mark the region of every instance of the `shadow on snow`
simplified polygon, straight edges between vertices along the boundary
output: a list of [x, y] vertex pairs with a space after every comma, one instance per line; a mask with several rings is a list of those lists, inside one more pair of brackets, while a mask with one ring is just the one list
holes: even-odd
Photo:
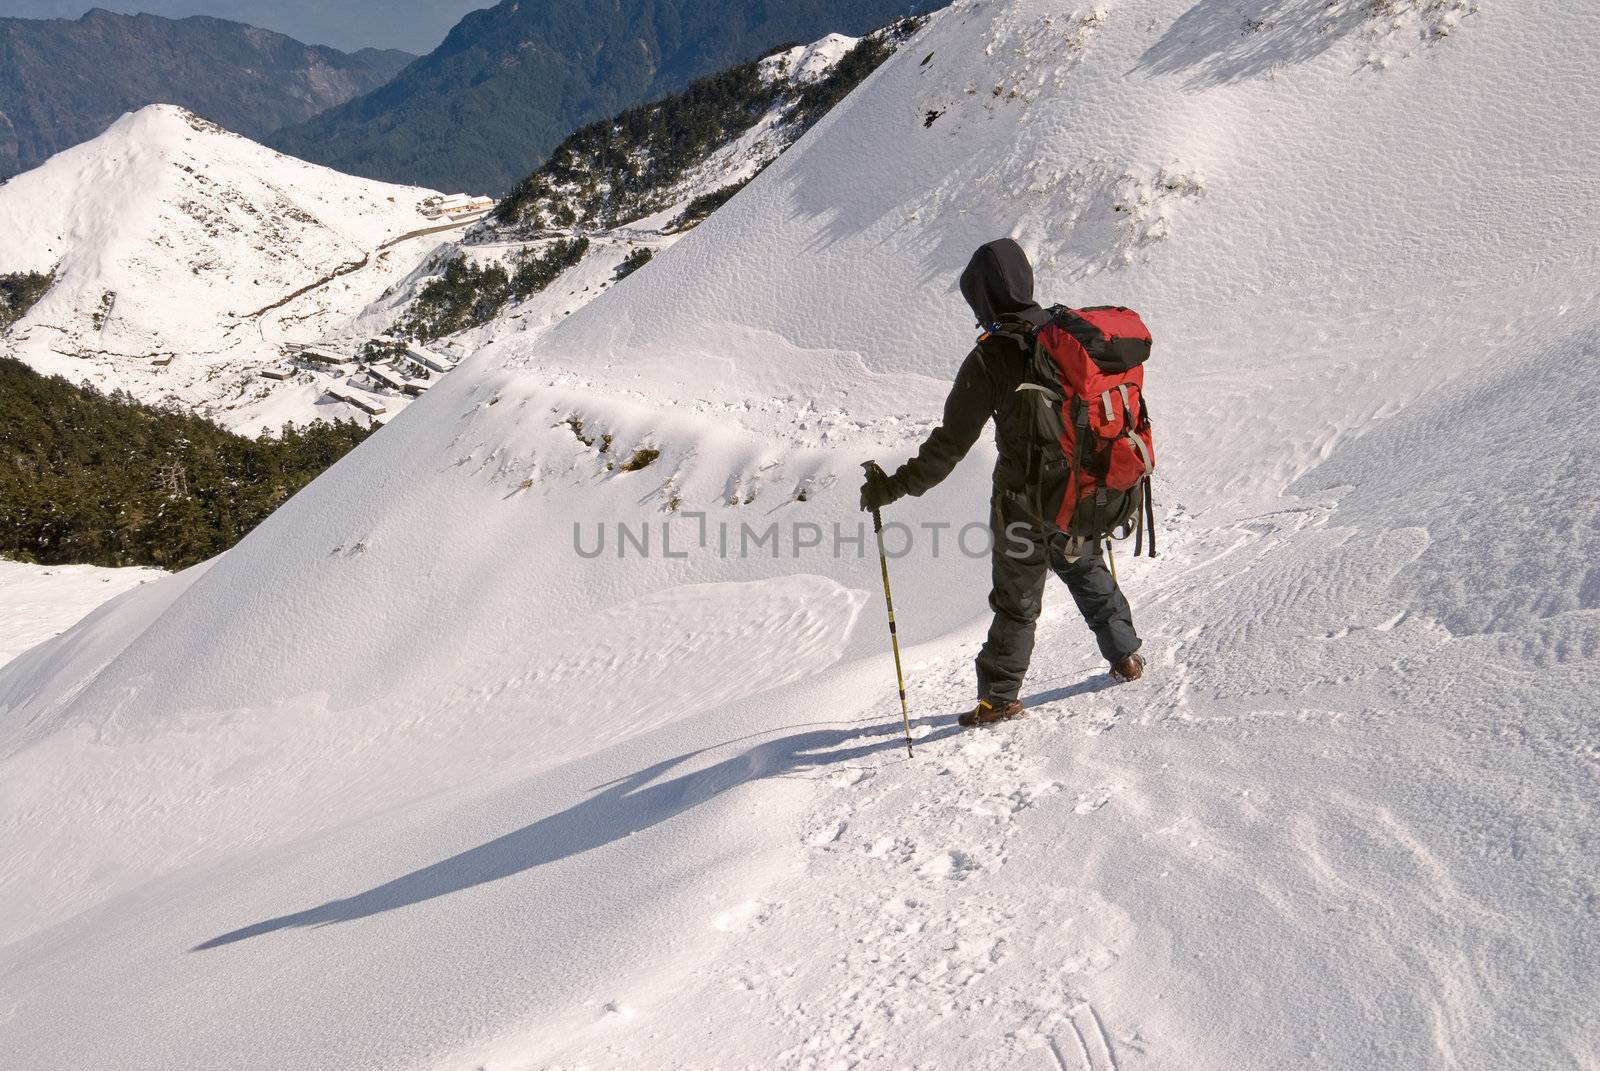
[[[515, 831], [351, 897], [243, 927], [205, 941], [190, 951], [209, 950], [284, 929], [320, 926], [369, 917], [505, 878], [603, 846], [665, 821], [742, 784], [859, 759], [905, 746], [899, 721], [866, 728], [811, 729], [761, 743], [709, 767], [660, 781], [670, 770], [726, 744], [687, 753], [596, 788], [597, 794]], [[927, 744], [959, 731], [949, 724], [922, 739]], [[931, 725], [935, 718], [921, 718], [915, 724]]]
[[1153, 75], [1186, 75], [1190, 88], [1227, 84], [1266, 74], [1277, 68], [1314, 59], [1373, 19], [1373, 8], [1365, 4], [1338, 5], [1324, 0], [1201, 0], [1178, 19], [1139, 61], [1136, 69]]

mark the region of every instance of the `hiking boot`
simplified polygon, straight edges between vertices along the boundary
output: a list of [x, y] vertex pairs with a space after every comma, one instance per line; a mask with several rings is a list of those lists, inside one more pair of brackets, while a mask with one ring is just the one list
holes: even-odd
[[1025, 713], [1023, 705], [1019, 700], [1001, 701], [992, 701], [985, 699], [980, 701], [972, 711], [962, 713], [958, 719], [959, 726], [968, 727], [991, 724], [1020, 717]]
[[1146, 663], [1144, 658], [1140, 653], [1135, 652], [1111, 664], [1110, 675], [1118, 683], [1127, 683], [1141, 679]]

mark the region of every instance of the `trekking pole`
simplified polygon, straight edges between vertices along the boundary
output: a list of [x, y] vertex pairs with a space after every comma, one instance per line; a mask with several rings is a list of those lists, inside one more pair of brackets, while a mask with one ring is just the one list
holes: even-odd
[[1108, 538], [1104, 544], [1107, 558], [1114, 585], [1118, 583], [1114, 552], [1114, 544], [1112, 540]]
[[[906, 694], [895, 622], [880, 511], [875, 505], [871, 510], [878, 549], [892, 647], [893, 651], [902, 716], [909, 758], [914, 757]], [[862, 464], [867, 471], [869, 479], [879, 478], [887, 480], [887, 476], [873, 460]]]

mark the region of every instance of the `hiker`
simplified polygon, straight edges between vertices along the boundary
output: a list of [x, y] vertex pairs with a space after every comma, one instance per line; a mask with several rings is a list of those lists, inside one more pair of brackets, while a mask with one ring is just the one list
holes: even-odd
[[874, 464], [861, 491], [861, 509], [880, 508], [906, 495], [920, 496], [945, 479], [965, 456], [992, 417], [998, 451], [990, 516], [992, 536], [992, 589], [989, 599], [995, 617], [976, 662], [979, 703], [959, 718], [962, 725], [986, 724], [1020, 716], [1024, 711], [1019, 694], [1034, 645], [1047, 569], [1055, 573], [1067, 586], [1118, 682], [1138, 680], [1145, 666], [1129, 605], [1102, 559], [1100, 538], [1072, 541], [1062, 532], [1045, 533], [1037, 494], [1030, 494], [1028, 466], [1035, 436], [1029, 386], [1034, 334], [1053, 319], [1035, 300], [1033, 270], [1021, 246], [1007, 238], [979, 247], [960, 277], [960, 289], [984, 333], [960, 367], [944, 407], [942, 420], [913, 458], [887, 477]]

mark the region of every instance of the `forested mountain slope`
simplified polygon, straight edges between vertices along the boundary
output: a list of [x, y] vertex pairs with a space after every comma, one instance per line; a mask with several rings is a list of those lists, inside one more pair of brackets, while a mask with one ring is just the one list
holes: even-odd
[[579, 129], [559, 144], [550, 158], [501, 200], [490, 217], [470, 228], [460, 242], [442, 244], [420, 267], [348, 325], [355, 334], [386, 329], [432, 342], [461, 358], [494, 337], [538, 328], [574, 312], [665, 250], [722, 207], [915, 33], [922, 19], [901, 19], [858, 40], [834, 34], [812, 44], [785, 49], [693, 82], [686, 90]]
[[369, 430], [348, 422], [330, 421], [280, 429], [275, 437], [242, 438], [191, 412], [142, 405], [126, 393], [104, 394], [57, 377], [45, 377], [13, 359], [0, 357], [0, 557], [43, 564], [150, 565], [171, 570], [199, 563], [228, 549], [285, 501], [369, 435]]
[[812, 41], [831, 31], [859, 35], [922, 6], [905, 0], [756, 0], [732, 5], [718, 0], [624, 0], [599, 6], [579, 0], [504, 0], [496, 6], [464, 17], [441, 46], [380, 89], [271, 137], [270, 143], [283, 151], [352, 173], [430, 187], [502, 193], [531, 171], [561, 139], [578, 127], [687, 85], [691, 80], [754, 57], [784, 42]]

